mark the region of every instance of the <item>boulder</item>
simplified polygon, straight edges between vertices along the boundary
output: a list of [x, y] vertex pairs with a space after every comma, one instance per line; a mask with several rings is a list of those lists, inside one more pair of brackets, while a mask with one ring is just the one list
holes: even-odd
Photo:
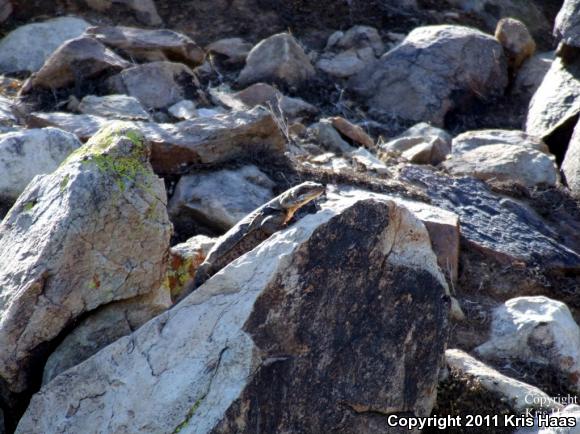
[[427, 121], [436, 126], [444, 126], [445, 114], [477, 98], [490, 98], [501, 95], [508, 83], [506, 62], [502, 47], [496, 39], [477, 30], [461, 26], [439, 25], [415, 28], [402, 43], [385, 54], [377, 61], [367, 67], [349, 80], [348, 88], [369, 106], [371, 114], [378, 118], [400, 119], [407, 122]]
[[538, 136], [545, 140], [562, 128], [566, 128], [570, 122], [576, 118], [580, 112], [580, 62], [565, 65], [561, 58], [556, 58], [533, 97], [530, 103], [525, 124], [525, 131], [532, 135]]
[[42, 67], [30, 80], [23, 89], [23, 93], [28, 93], [31, 89], [40, 88], [55, 89], [67, 87], [88, 79], [95, 79], [104, 75], [119, 71], [130, 66], [131, 64], [97, 41], [86, 37], [68, 40], [56, 50], [46, 61]]
[[466, 175], [488, 181], [506, 181], [515, 182], [530, 188], [541, 185], [552, 186], [559, 185], [559, 172], [555, 162], [555, 158], [533, 149], [517, 146], [501, 144], [493, 144], [478, 147], [474, 149], [452, 157], [443, 163], [442, 167], [454, 175]]
[[164, 286], [169, 289], [172, 301], [176, 303], [190, 294], [184, 289], [193, 287], [193, 281], [197, 270], [199, 266], [205, 259], [210, 250], [216, 242], [216, 238], [210, 238], [203, 235], [197, 235], [187, 240], [186, 242], [175, 245], [170, 250], [168, 265]]
[[90, 27], [84, 34], [96, 39], [111, 48], [121, 50], [134, 60], [139, 61], [170, 61], [181, 62], [191, 67], [195, 67], [203, 63], [205, 56], [203, 49], [187, 36], [169, 29], [143, 29], [120, 26], [115, 27], [107, 26], [103, 27]]
[[568, 147], [561, 167], [566, 183], [575, 197], [580, 197], [580, 127], [580, 123], [576, 125], [576, 126]]
[[226, 63], [235, 65], [242, 64], [246, 61], [248, 55], [252, 48], [252, 44], [240, 38], [226, 38], [215, 41], [206, 47], [207, 52], [211, 53], [220, 57], [225, 58]]
[[468, 131], [455, 137], [452, 142], [452, 152], [455, 157], [483, 146], [502, 144], [500, 145], [517, 146], [537, 151], [550, 155], [549, 147], [538, 137], [526, 133], [518, 130], [489, 129]]
[[509, 361], [520, 361], [526, 364], [535, 363], [545, 367], [549, 367], [562, 374], [568, 379], [567, 385], [573, 390], [580, 390], [580, 329], [574, 320], [569, 309], [564, 303], [542, 296], [533, 297], [518, 297], [507, 301], [501, 306], [494, 310], [490, 336], [489, 340], [475, 349], [476, 353], [487, 360], [504, 362]]
[[83, 0], [90, 8], [102, 13], [108, 13], [116, 10], [120, 13], [125, 14], [127, 9], [134, 15], [137, 20], [143, 24], [150, 26], [158, 26], [164, 23], [163, 22], [157, 11], [154, 0]]
[[[158, 124], [151, 122], [134, 121], [130, 124], [140, 131], [152, 144], [152, 164], [157, 174], [181, 174], [184, 168], [193, 163], [219, 163], [229, 161], [252, 152], [265, 151], [276, 154], [282, 154], [286, 147], [284, 138], [271, 114], [262, 108], [256, 108], [245, 112], [233, 112], [225, 114], [213, 114], [207, 117], [201, 116], [195, 119], [179, 122], [175, 124]], [[109, 122], [101, 117], [89, 115], [77, 115], [66, 113], [43, 113], [37, 112], [32, 114], [30, 121], [32, 126], [55, 126], [70, 132], [85, 140]]]
[[576, 47], [580, 47], [580, 2], [577, 0], [564, 0], [561, 8], [556, 18], [554, 29], [554, 35], [566, 45]]
[[282, 84], [292, 87], [297, 87], [312, 79], [315, 75], [315, 71], [308, 57], [293, 36], [285, 33], [280, 33], [263, 40], [251, 49], [246, 60], [246, 64], [238, 78], [238, 83], [243, 86], [262, 81]]
[[73, 17], [60, 17], [41, 22], [28, 24], [20, 27], [5, 36], [0, 42], [0, 73], [14, 73], [23, 71], [32, 72], [38, 71], [53, 52], [66, 41], [80, 36], [89, 25], [86, 21]]
[[81, 146], [80, 142], [73, 134], [54, 128], [47, 128], [43, 129], [30, 129], [0, 134], [0, 177], [0, 200], [14, 201], [24, 190], [28, 184], [35, 176], [49, 173], [55, 170], [68, 155]]
[[150, 117], [141, 104], [138, 99], [125, 95], [114, 95], [100, 96], [88, 95], [83, 98], [80, 103], [78, 109], [82, 114], [100, 116], [108, 119], [131, 120], [150, 120]]
[[190, 68], [183, 64], [164, 61], [159, 61], [131, 67], [108, 79], [108, 86], [111, 92], [126, 94], [137, 98], [147, 109], [154, 109], [165, 108], [186, 98], [194, 85], [194, 75]]
[[2, 300], [0, 332], [0, 346], [5, 349], [0, 355], [0, 374], [3, 384], [3, 394], [26, 392], [46, 359], [50, 344], [68, 327], [81, 317], [106, 304], [147, 294], [158, 289], [164, 276], [171, 229], [166, 210], [166, 197], [163, 181], [154, 175], [148, 161], [149, 149], [137, 133], [121, 124], [101, 131], [74, 153], [53, 174], [36, 177], [27, 187], [0, 225], [0, 296]]
[[468, 246], [502, 264], [522, 263], [529, 267], [537, 267], [542, 270], [578, 270], [580, 266], [580, 256], [560, 242], [558, 234], [551, 226], [529, 207], [515, 199], [496, 195], [481, 181], [470, 177], [460, 178], [453, 178], [426, 168], [415, 166], [407, 166], [401, 172], [400, 177], [402, 181], [409, 182], [417, 186], [429, 196], [433, 205], [457, 214], [461, 222], [461, 238]]
[[251, 165], [232, 170], [228, 169], [206, 173], [198, 173], [181, 177], [176, 186], [168, 207], [170, 216], [178, 231], [192, 219], [198, 221], [204, 225], [220, 232], [226, 232], [248, 214], [274, 197], [273, 190], [275, 183], [256, 167]]
[[104, 425], [110, 432], [141, 432], [222, 433], [239, 431], [284, 432], [394, 433], [386, 424], [388, 414], [399, 413], [427, 416], [431, 413], [447, 334], [448, 305], [445, 285], [436, 263], [425, 228], [409, 211], [391, 202], [346, 199], [325, 203], [321, 212], [306, 216], [226, 267], [171, 310], [148, 322], [133, 334], [115, 342], [81, 364], [59, 375], [34, 395], [16, 430], [18, 434], [42, 432], [97, 433]]
[[528, 29], [524, 23], [514, 18], [502, 18], [498, 23], [495, 32], [495, 36], [502, 45], [507, 58], [510, 70], [514, 73], [519, 69], [525, 60], [529, 58], [534, 54], [536, 47], [535, 42]]
[[59, 374], [74, 366], [79, 364], [103, 348], [121, 338], [130, 334], [148, 321], [171, 307], [172, 303], [168, 286], [162, 286], [149, 294], [121, 301], [110, 303], [89, 314], [71, 331], [51, 354], [46, 362], [43, 373], [42, 384], [46, 384]]
[[527, 104], [538, 89], [551, 66], [554, 59], [554, 52], [545, 52], [536, 54], [524, 62], [517, 74], [512, 89], [512, 94], [523, 98]]
[[363, 128], [358, 125], [356, 125], [344, 118], [339, 116], [337, 116], [330, 119], [333, 127], [341, 134], [349, 139], [356, 144], [361, 145], [368, 149], [374, 150], [376, 148], [374, 140], [365, 132]]
[[194, 102], [189, 100], [182, 100], [168, 108], [168, 112], [177, 119], [183, 120], [192, 119], [198, 116], [197, 110]]
[[[509, 408], [510, 412], [517, 415], [526, 413], [526, 410], [539, 411], [558, 411], [563, 410], [564, 406], [538, 388], [506, 376], [461, 350], [455, 349], [450, 349], [445, 352], [445, 357], [448, 367], [459, 381], [466, 383], [471, 382], [470, 389], [482, 389], [494, 398], [494, 402], [501, 402]], [[486, 409], [478, 406], [478, 412]]]

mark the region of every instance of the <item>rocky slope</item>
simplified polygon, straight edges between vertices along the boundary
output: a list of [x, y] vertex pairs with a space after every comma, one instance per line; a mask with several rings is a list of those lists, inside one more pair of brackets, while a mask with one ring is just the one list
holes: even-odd
[[[221, 1], [0, 0], [0, 433], [402, 433], [407, 432], [576, 433], [579, 416], [580, 363], [580, 56], [580, 1], [459, 0], [307, 1], [247, 0]], [[194, 281], [209, 252], [225, 252], [225, 266], [196, 289]], [[290, 188], [299, 185], [325, 186], [311, 198]], [[467, 426], [468, 415], [490, 416], [478, 426]], [[440, 422], [459, 417], [462, 424], [441, 428]], [[431, 416], [411, 431], [404, 425]]]

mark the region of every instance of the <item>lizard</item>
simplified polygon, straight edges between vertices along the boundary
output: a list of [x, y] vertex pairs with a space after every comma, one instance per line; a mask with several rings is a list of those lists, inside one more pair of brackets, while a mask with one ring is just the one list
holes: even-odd
[[325, 192], [325, 188], [322, 184], [307, 181], [289, 189], [252, 212], [245, 217], [218, 239], [216, 243], [209, 251], [206, 258], [197, 270], [192, 284], [185, 288], [184, 295], [188, 294], [203, 284], [207, 280], [231, 262], [254, 248], [273, 234], [285, 227], [299, 209], [317, 198]]

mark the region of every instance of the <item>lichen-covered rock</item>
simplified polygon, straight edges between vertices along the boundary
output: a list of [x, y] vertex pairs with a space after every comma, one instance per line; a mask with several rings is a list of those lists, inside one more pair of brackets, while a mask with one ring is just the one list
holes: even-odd
[[126, 69], [108, 80], [108, 87], [113, 92], [130, 95], [138, 99], [147, 109], [165, 108], [187, 97], [188, 87], [193, 86], [194, 80], [194, 74], [185, 64], [163, 61], [158, 61], [135, 66]]
[[114, 95], [100, 96], [88, 95], [83, 98], [80, 103], [78, 109], [81, 113], [91, 115], [100, 116], [108, 119], [131, 120], [150, 120], [150, 116], [137, 99], [126, 95]]
[[544, 366], [548, 366], [565, 375], [569, 382], [569, 387], [573, 390], [580, 390], [580, 329], [574, 320], [569, 309], [564, 303], [542, 296], [534, 297], [518, 297], [507, 301], [501, 306], [494, 310], [490, 337], [488, 341], [476, 348], [475, 352], [485, 359], [493, 361], [520, 361], [524, 363], [537, 363]]
[[448, 172], [457, 175], [466, 175], [489, 181], [513, 181], [527, 187], [532, 187], [540, 185], [555, 186], [559, 184], [559, 173], [554, 157], [530, 148], [501, 144], [493, 144], [483, 146], [464, 152], [445, 161], [442, 165]]
[[561, 40], [565, 44], [569, 46], [580, 47], [580, 1], [576, 0], [565, 0], [556, 18], [554, 30], [555, 36]]
[[253, 48], [248, 55], [244, 69], [242, 70], [238, 79], [239, 84], [246, 85], [262, 81], [272, 83], [281, 83], [290, 86], [299, 86], [314, 77], [315, 71], [308, 57], [293, 36], [285, 33], [280, 33], [263, 40]]
[[507, 66], [502, 47], [496, 39], [477, 30], [460, 26], [441, 25], [415, 28], [402, 43], [383, 55], [378, 61], [373, 63], [349, 80], [348, 88], [367, 104], [375, 117], [403, 120], [409, 122], [427, 121], [436, 126], [443, 126], [446, 113], [476, 98], [488, 98], [502, 94], [508, 82], [507, 75]]
[[56, 89], [70, 86], [83, 80], [94, 79], [104, 74], [117, 72], [132, 65], [96, 40], [86, 37], [81, 37], [67, 41], [56, 50], [46, 61], [42, 67], [23, 88], [23, 92], [27, 93], [36, 88]]
[[566, 183], [575, 197], [580, 197], [580, 123], [575, 126], [574, 132], [570, 141], [561, 167]]
[[164, 184], [152, 171], [148, 161], [149, 147], [135, 131], [121, 124], [101, 131], [74, 153], [53, 174], [36, 177], [28, 186], [0, 225], [0, 296], [2, 300], [0, 332], [0, 346], [5, 349], [0, 355], [0, 376], [5, 387], [4, 392], [24, 392], [30, 385], [32, 372], [47, 356], [48, 344], [79, 317], [109, 303], [151, 293], [159, 287], [164, 277], [171, 227], [167, 214]]
[[80, 141], [73, 134], [54, 128], [46, 128], [44, 129], [29, 129], [0, 135], [0, 178], [0, 199], [9, 200], [15, 200], [35, 176], [49, 173], [56, 169], [64, 159], [81, 145]]
[[170, 432], [190, 433], [281, 432], [394, 433], [386, 424], [387, 414], [401, 413], [427, 416], [431, 412], [447, 333], [448, 304], [445, 300], [446, 289], [423, 225], [407, 210], [390, 202], [353, 199], [329, 201], [320, 212], [304, 217], [288, 229], [278, 233], [222, 270], [176, 307], [52, 380], [34, 396], [16, 431], [20, 434], [42, 432], [95, 433], [101, 430], [149, 433]]
[[28, 24], [17, 28], [6, 36], [0, 41], [0, 73], [13, 73], [22, 71], [37, 72], [53, 52], [66, 41], [80, 36], [89, 25], [86, 21], [73, 17], [60, 17], [41, 22]]
[[499, 40], [503, 47], [507, 57], [509, 67], [513, 73], [519, 69], [524, 61], [533, 55], [536, 49], [536, 45], [534, 40], [524, 23], [514, 18], [503, 18], [498, 22], [495, 33], [495, 37]]
[[98, 40], [109, 47], [128, 53], [132, 59], [139, 61], [164, 61], [168, 60], [181, 62], [193, 67], [200, 65], [204, 61], [205, 53], [194, 41], [185, 35], [168, 29], [143, 29], [121, 26], [109, 27], [92, 27], [86, 30], [85, 34]]
[[178, 231], [192, 220], [200, 222], [204, 225], [217, 231], [226, 232], [245, 216], [274, 197], [273, 190], [275, 183], [256, 167], [250, 165], [234, 170], [227, 169], [213, 172], [192, 174], [181, 177], [177, 184], [173, 195], [169, 203], [169, 213]]
[[464, 132], [453, 138], [452, 145], [452, 154], [456, 156], [483, 146], [492, 145], [506, 145], [517, 146], [535, 150], [546, 154], [550, 153], [548, 146], [538, 137], [531, 135], [519, 130], [487, 129]]

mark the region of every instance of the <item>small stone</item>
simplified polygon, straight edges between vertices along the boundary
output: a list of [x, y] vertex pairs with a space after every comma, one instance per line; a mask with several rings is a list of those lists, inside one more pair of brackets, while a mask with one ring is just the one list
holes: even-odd
[[178, 119], [186, 120], [187, 119], [192, 119], [198, 116], [196, 109], [195, 102], [188, 100], [183, 100], [168, 108], [168, 112], [173, 116]]

